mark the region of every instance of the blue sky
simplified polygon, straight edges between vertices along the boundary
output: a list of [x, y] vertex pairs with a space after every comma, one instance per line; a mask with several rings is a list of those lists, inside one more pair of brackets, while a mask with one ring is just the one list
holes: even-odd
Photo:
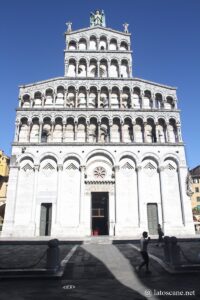
[[99, 8], [105, 10], [107, 26], [122, 31], [122, 24], [127, 21], [130, 25], [129, 29], [132, 34], [133, 66], [133, 76], [168, 85], [178, 87], [177, 91], [181, 113], [183, 138], [186, 145], [187, 160], [190, 168], [200, 164], [200, 113], [200, 15], [200, 0], [89, 0], [18, 0], [14, 1], [8, 0], [1, 0], [0, 7], [0, 34], [1, 38], [0, 63], [1, 101], [0, 112], [0, 147], [6, 154], [11, 155], [11, 145], [14, 135], [15, 109], [18, 105], [18, 85], [25, 83], [30, 83], [64, 75], [64, 32], [66, 28], [65, 21], [72, 21], [74, 29], [89, 27], [89, 12]]

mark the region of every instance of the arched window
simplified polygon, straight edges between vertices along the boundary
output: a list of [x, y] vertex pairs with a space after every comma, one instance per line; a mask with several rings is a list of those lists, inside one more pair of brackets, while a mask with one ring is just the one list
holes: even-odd
[[68, 88], [67, 99], [67, 107], [75, 107], [75, 100], [76, 94], [75, 87], [70, 87]]
[[89, 108], [97, 108], [97, 91], [96, 87], [92, 87], [90, 88], [89, 99], [88, 104]]
[[92, 50], [97, 50], [97, 40], [95, 36], [91, 36], [90, 39], [89, 49]]
[[122, 60], [121, 64], [121, 68], [120, 77], [123, 78], [128, 78], [129, 77], [128, 62], [129, 61], [123, 60]]
[[97, 77], [97, 61], [95, 59], [91, 59], [90, 61], [89, 72], [89, 77]]
[[76, 61], [73, 59], [69, 59], [68, 67], [67, 76], [70, 77], [75, 77], [76, 75]]
[[129, 50], [128, 49], [128, 44], [127, 43], [123, 41], [124, 42], [121, 42], [120, 46], [120, 50], [125, 51]]
[[78, 69], [78, 76], [81, 77], [86, 77], [87, 75], [87, 64], [85, 59], [81, 59], [79, 62]]
[[41, 107], [42, 105], [42, 96], [41, 92], [36, 92], [34, 96], [34, 107]]
[[69, 41], [68, 48], [68, 50], [76, 50], [77, 49], [77, 45], [75, 41], [71, 40], [73, 41]]
[[102, 36], [101, 38], [100, 36], [99, 49], [100, 50], [107, 50], [107, 41], [106, 37]]
[[86, 50], [87, 48], [87, 44], [86, 39], [82, 38], [79, 40], [79, 50]]
[[110, 40], [109, 50], [117, 50], [117, 40], [113, 38], [113, 39]]
[[63, 86], [59, 86], [57, 89], [56, 101], [56, 105], [61, 105], [61, 107], [64, 103], [64, 87]]
[[110, 71], [110, 75], [109, 73], [110, 77], [114, 77], [115, 78], [119, 77], [119, 68], [117, 60], [111, 60]]
[[117, 87], [113, 87], [111, 95], [111, 107], [113, 108], [117, 108], [115, 109], [119, 108], [120, 104], [119, 93], [119, 89]]
[[100, 62], [100, 71], [99, 69], [100, 77], [104, 78], [107, 77], [108, 77], [108, 70], [107, 61], [104, 59], [103, 58]]

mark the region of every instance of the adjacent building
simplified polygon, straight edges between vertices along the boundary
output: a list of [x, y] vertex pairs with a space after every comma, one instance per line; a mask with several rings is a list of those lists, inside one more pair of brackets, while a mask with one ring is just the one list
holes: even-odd
[[200, 165], [190, 170], [190, 174], [192, 178], [192, 191], [191, 202], [193, 214], [194, 223], [195, 225], [195, 229], [198, 231], [200, 231]]
[[9, 172], [9, 157], [4, 154], [2, 150], [0, 150], [0, 231], [2, 228], [3, 220], [4, 216], [6, 199], [7, 192], [7, 188]]
[[146, 229], [152, 234], [157, 234], [157, 224], [161, 223], [166, 235], [181, 235], [194, 234], [194, 230], [190, 200], [187, 194], [187, 165], [181, 131], [181, 125], [176, 88], [134, 77], [132, 76], [133, 62], [131, 40], [127, 22], [122, 32], [106, 27], [104, 11], [96, 11], [90, 15], [90, 27], [77, 30], [72, 30], [72, 23], [68, 21], [65, 35], [66, 47], [64, 53], [64, 76], [21, 86], [19, 92], [19, 105], [16, 115], [15, 137], [13, 141], [7, 204], [3, 232], [3, 236], [29, 236], [50, 235], [60, 237], [84, 237], [94, 235], [106, 235], [120, 237], [138, 237]]

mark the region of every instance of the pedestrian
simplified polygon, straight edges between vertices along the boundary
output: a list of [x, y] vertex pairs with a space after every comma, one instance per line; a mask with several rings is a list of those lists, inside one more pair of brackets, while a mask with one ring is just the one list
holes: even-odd
[[140, 250], [140, 252], [143, 259], [143, 262], [139, 265], [138, 270], [139, 272], [143, 266], [146, 266], [146, 274], [150, 274], [151, 272], [149, 270], [149, 260], [148, 249], [147, 251], [148, 244], [150, 240], [150, 237], [148, 237], [148, 232], [144, 231], [142, 235], [142, 237], [140, 241], [141, 252]]
[[161, 242], [161, 246], [162, 245], [164, 233], [163, 232], [160, 224], [159, 223], [157, 228], [158, 236], [158, 244], [156, 245], [158, 248]]

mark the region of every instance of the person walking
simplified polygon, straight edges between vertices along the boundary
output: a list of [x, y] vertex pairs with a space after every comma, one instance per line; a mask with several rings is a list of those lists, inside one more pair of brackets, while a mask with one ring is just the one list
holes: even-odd
[[150, 240], [150, 237], [148, 237], [148, 232], [144, 231], [142, 235], [142, 237], [140, 241], [141, 252], [140, 250], [140, 252], [143, 259], [143, 262], [139, 265], [138, 270], [139, 272], [143, 266], [146, 266], [146, 274], [150, 274], [151, 273], [149, 269], [149, 257], [147, 247], [148, 249], [148, 244]]
[[163, 232], [160, 224], [158, 224], [157, 233], [158, 231], [158, 242], [156, 246], [159, 247], [160, 243], [162, 245], [164, 233]]

